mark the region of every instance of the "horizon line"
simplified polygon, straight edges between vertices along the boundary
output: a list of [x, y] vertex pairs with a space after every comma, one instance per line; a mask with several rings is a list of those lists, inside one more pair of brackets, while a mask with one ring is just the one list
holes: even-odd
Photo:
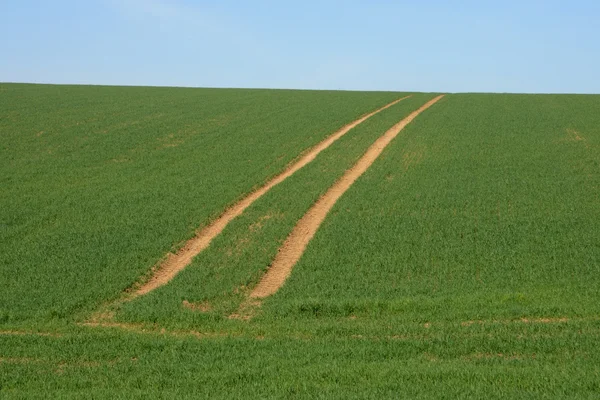
[[299, 91], [328, 91], [351, 92], [371, 92], [394, 93], [415, 93], [438, 94], [503, 94], [526, 95], [600, 95], [600, 93], [586, 92], [537, 92], [489, 91], [432, 91], [410, 90], [392, 90], [370, 89], [349, 89], [339, 88], [335, 89], [279, 87], [257, 87], [217, 86], [186, 86], [172, 85], [150, 84], [145, 85], [133, 84], [110, 84], [88, 83], [65, 83], [43, 82], [7, 81], [0, 81], [0, 85], [5, 84], [15, 84], [49, 86], [80, 86], [103, 87], [143, 88], [161, 88], [184, 89], [213, 89], [236, 90], [276, 90]]

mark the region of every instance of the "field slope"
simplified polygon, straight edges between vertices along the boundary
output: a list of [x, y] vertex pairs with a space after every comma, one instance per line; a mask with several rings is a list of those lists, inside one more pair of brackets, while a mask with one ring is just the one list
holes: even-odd
[[[167, 251], [174, 250], [238, 200], [251, 193], [337, 129], [407, 94], [376, 93], [39, 86], [3, 84], [0, 93], [1, 191], [0, 196], [0, 398], [86, 397], [109, 398], [167, 397], [172, 398], [594, 398], [600, 390], [600, 117], [600, 96], [540, 95], [447, 94], [433, 104], [438, 95], [415, 93], [349, 130], [306, 165], [248, 205], [172, 281], [136, 297], [127, 297], [127, 288], [144, 278]], [[310, 237], [285, 283], [254, 304], [251, 294], [270, 270], [294, 228], [358, 163], [380, 137], [417, 110], [423, 111], [400, 131], [337, 199]]]

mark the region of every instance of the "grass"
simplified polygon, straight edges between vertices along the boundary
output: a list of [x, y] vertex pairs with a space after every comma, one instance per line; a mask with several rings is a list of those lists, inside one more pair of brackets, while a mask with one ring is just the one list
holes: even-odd
[[[336, 204], [282, 289], [264, 302], [251, 321], [229, 319], [272, 260], [277, 248], [310, 205], [389, 127], [433, 96], [416, 95], [364, 122], [322, 153], [315, 161], [269, 192], [229, 225], [205, 252], [168, 285], [119, 308], [116, 316], [126, 329], [89, 327], [75, 324], [137, 277], [133, 271], [119, 272], [128, 282], [91, 281], [96, 288], [74, 294], [75, 300], [101, 292], [73, 308], [74, 300], [64, 300], [75, 312], [46, 317], [59, 294], [42, 296], [40, 314], [35, 314], [36, 293], [32, 288], [29, 298], [6, 303], [31, 281], [50, 279], [43, 274], [8, 275], [21, 255], [0, 253], [2, 281], [10, 283], [0, 296], [4, 316], [0, 323], [0, 398], [68, 397], [127, 398], [180, 398], [594, 398], [600, 390], [600, 298], [600, 151], [600, 96], [542, 95], [464, 95], [448, 95], [406, 127], [373, 165]], [[273, 156], [255, 154], [264, 171], [253, 181], [230, 188], [232, 195], [190, 193], [222, 200], [220, 204], [177, 203], [148, 196], [160, 180], [142, 180], [136, 190], [143, 190], [152, 202], [135, 204], [167, 215], [205, 212], [204, 222], [242, 193], [273, 174], [308, 145], [298, 137], [296, 144], [275, 141], [268, 146], [290, 146], [289, 157], [269, 170]], [[109, 201], [115, 194], [106, 187], [126, 175], [130, 186], [137, 181], [123, 171], [104, 175], [81, 159], [62, 182], [96, 171], [94, 182], [104, 182], [103, 190], [84, 185], [90, 197], [80, 197], [81, 209]], [[57, 183], [49, 179], [48, 194], [42, 191], [47, 168], [40, 168], [39, 173], [11, 186], [31, 189], [19, 198], [23, 205], [7, 202], [8, 192], [0, 193], [3, 203], [26, 215], [26, 202], [47, 201]], [[189, 166], [203, 159], [192, 144], [187, 152], [164, 155], [163, 164], [147, 174], [157, 174], [172, 163]], [[9, 245], [19, 249], [18, 239], [40, 237], [33, 219], [28, 226], [12, 225], [1, 234], [14, 237]], [[47, 263], [37, 266], [43, 272], [62, 266], [65, 275], [53, 287], [73, 287], [66, 277], [78, 275], [47, 253], [36, 256]], [[102, 88], [152, 94], [158, 111], [160, 96], [190, 97], [195, 90]], [[115, 257], [114, 269], [125, 254], [143, 254], [139, 249], [115, 255], [94, 241], [71, 240], [70, 245]], [[290, 92], [289, 97], [299, 107], [298, 95], [306, 99], [307, 114], [320, 112], [312, 95], [343, 96], [330, 93]], [[284, 96], [287, 92], [233, 92], [231, 99], [217, 90], [212, 94], [226, 102], [241, 101], [242, 95]], [[159, 224], [167, 250], [192, 231], [183, 229], [180, 238]], [[57, 88], [6, 85], [19, 97]], [[84, 103], [92, 88], [63, 88], [87, 93], [67, 96], [75, 104]], [[142, 245], [151, 234], [139, 230], [142, 222], [131, 223], [130, 229]], [[240, 163], [226, 169], [224, 161], [211, 171], [234, 177]], [[378, 105], [374, 94], [373, 103], [360, 112], [359, 99], [345, 122]], [[68, 172], [70, 149], [52, 161]], [[272, 122], [272, 117], [260, 120], [243, 140]], [[155, 121], [147, 120], [144, 130], [152, 144]], [[203, 305], [204, 311], [189, 310], [181, 305], [184, 300]], [[143, 268], [139, 259], [137, 272], [143, 273], [153, 261], [150, 256]], [[36, 163], [18, 158], [17, 162], [34, 169]], [[14, 114], [7, 112], [0, 123], [3, 128]], [[35, 145], [13, 141], [22, 151]], [[193, 134], [173, 150], [199, 138]], [[96, 220], [92, 227], [111, 230]], [[89, 270], [86, 276], [96, 278], [102, 274]], [[192, 154], [198, 159], [180, 160]], [[140, 95], [139, 102], [151, 102]]]
[[272, 398], [534, 398], [546, 397], [593, 398], [599, 389], [597, 353], [592, 352], [598, 340], [596, 328], [580, 323], [578, 335], [552, 327], [513, 327], [509, 330], [470, 328], [462, 331], [431, 328], [429, 332], [398, 338], [356, 338], [344, 337], [328, 339], [313, 338], [295, 339], [221, 338], [200, 339], [190, 336], [143, 335], [119, 331], [89, 331], [73, 332], [60, 338], [29, 336], [0, 337], [2, 356], [0, 363], [0, 392], [3, 398], [42, 398], [50, 393], [56, 398], [148, 398], [232, 398], [249, 397]]

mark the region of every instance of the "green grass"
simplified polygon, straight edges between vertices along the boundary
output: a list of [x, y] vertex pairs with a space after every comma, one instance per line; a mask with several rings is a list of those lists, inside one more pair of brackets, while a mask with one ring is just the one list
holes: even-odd
[[[383, 131], [433, 97], [421, 93], [383, 112], [348, 133], [310, 164], [258, 200], [167, 286], [118, 307], [117, 320], [140, 325], [129, 329], [88, 327], [75, 324], [144, 273], [155, 260], [237, 198], [278, 171], [304, 149], [353, 118], [401, 95], [316, 92], [231, 91], [180, 89], [49, 87], [2, 85], [12, 90], [10, 102], [0, 103], [3, 152], [16, 158], [3, 158], [0, 173], [2, 210], [0, 329], [50, 332], [54, 335], [0, 333], [0, 398], [149, 398], [595, 398], [600, 390], [600, 143], [600, 96], [542, 95], [448, 95], [405, 128], [367, 172], [340, 199], [315, 236], [284, 287], [265, 302], [251, 321], [228, 320], [254, 285], [297, 220]], [[67, 128], [82, 115], [101, 117], [117, 97], [120, 105], [136, 104], [128, 121], [139, 121], [140, 128], [122, 127], [119, 135], [84, 138], [91, 128]], [[206, 135], [196, 131], [215, 109], [234, 114], [230, 105], [245, 103], [246, 111], [230, 122], [243, 136], [220, 135], [224, 128], [216, 125]], [[48, 160], [35, 133], [45, 106], [60, 130], [55, 143], [59, 155]], [[194, 127], [176, 147], [155, 148], [158, 138], [185, 120]], [[284, 98], [289, 103], [275, 119], [272, 114], [247, 126], [240, 121], [251, 109], [278, 108]], [[202, 145], [239, 145], [220, 157], [206, 158]], [[35, 104], [40, 114], [17, 124], [14, 109]], [[116, 167], [99, 161], [113, 152], [129, 154], [135, 158]], [[61, 115], [52, 94], [74, 105], [69, 118]], [[210, 312], [192, 311], [182, 307], [182, 300], [210, 304]], [[95, 265], [65, 263], [66, 256], [76, 259], [84, 248]], [[99, 246], [111, 231], [123, 252], [113, 253], [115, 246]], [[209, 186], [187, 185], [190, 191], [168, 190], [197, 180], [214, 182]], [[257, 168], [251, 175], [240, 155], [251, 155]], [[189, 111], [197, 101], [210, 109], [193, 117]], [[163, 131], [148, 110], [166, 114]], [[67, 237], [60, 257], [47, 249]], [[73, 151], [92, 139], [94, 145], [81, 155]], [[96, 208], [120, 199], [122, 208]], [[296, 134], [285, 136], [277, 127], [290, 127]], [[36, 127], [28, 137], [18, 125]], [[261, 155], [247, 149], [246, 142], [259, 147]], [[285, 154], [279, 161], [267, 147]], [[90, 218], [72, 218], [87, 210]], [[42, 293], [45, 288], [58, 288], [57, 293]], [[51, 271], [62, 271], [53, 283]]]
[[55, 398], [200, 398], [411, 398], [594, 398], [600, 388], [597, 345], [599, 327], [583, 323], [577, 325], [578, 333], [554, 327], [514, 327], [510, 330], [486, 329], [436, 329], [400, 338], [377, 339], [341, 337], [325, 340], [317, 338], [288, 339], [226, 338], [200, 339], [189, 336], [142, 335], [119, 331], [88, 331], [74, 332], [59, 338], [30, 336], [0, 337], [2, 356], [0, 363], [0, 392], [3, 398], [44, 398], [50, 394]]
[[347, 123], [401, 96], [397, 93], [325, 92], [310, 91], [148, 88], [58, 86], [3, 84], [0, 94], [0, 236], [0, 322], [51, 321], [89, 312], [105, 300], [115, 297], [145, 273], [165, 254], [193, 235], [194, 230], [216, 216], [232, 203], [280, 171], [302, 152]]

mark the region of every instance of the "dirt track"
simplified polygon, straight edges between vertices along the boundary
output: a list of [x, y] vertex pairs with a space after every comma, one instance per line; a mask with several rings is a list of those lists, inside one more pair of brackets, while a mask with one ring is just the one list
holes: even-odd
[[164, 261], [154, 268], [152, 276], [144, 283], [139, 285], [132, 293], [129, 299], [146, 294], [166, 284], [190, 263], [193, 258], [209, 246], [210, 242], [235, 218], [243, 213], [245, 209], [275, 186], [315, 159], [317, 155], [328, 147], [352, 129], [372, 116], [411, 96], [406, 97], [396, 100], [374, 111], [343, 127], [312, 148], [297, 161], [292, 164], [283, 172], [268, 182], [263, 186], [240, 201], [227, 210], [219, 217], [199, 232], [191, 239], [175, 254], [169, 253]]
[[373, 163], [379, 156], [384, 149], [399, 133], [405, 127], [421, 113], [430, 107], [444, 96], [440, 95], [429, 101], [390, 129], [377, 139], [353, 167], [345, 172], [341, 179], [336, 182], [313, 206], [299, 221], [285, 241], [267, 272], [259, 283], [250, 294], [250, 298], [263, 298], [274, 294], [284, 283], [289, 276], [294, 266], [305, 251], [306, 247], [333, 206], [337, 201], [352, 185]]

